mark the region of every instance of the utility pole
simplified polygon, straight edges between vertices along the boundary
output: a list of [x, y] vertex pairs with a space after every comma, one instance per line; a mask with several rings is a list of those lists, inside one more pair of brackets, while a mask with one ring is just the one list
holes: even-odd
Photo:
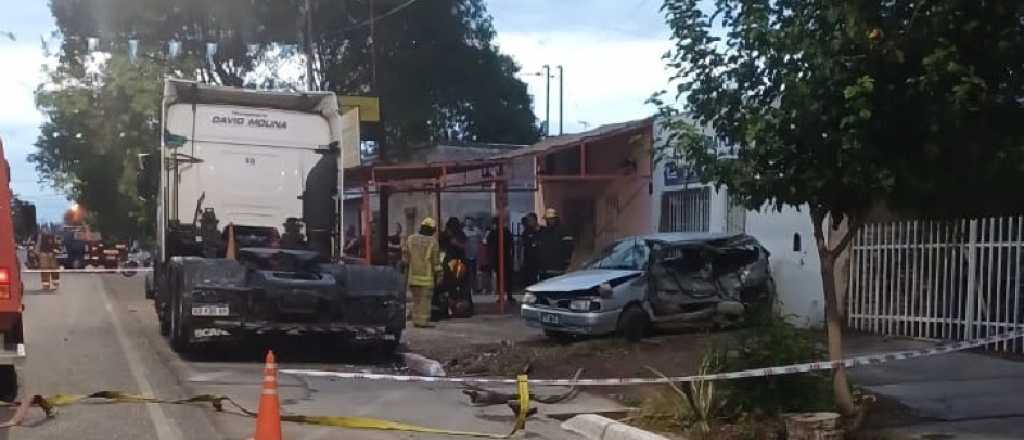
[[313, 63], [314, 59], [312, 45], [312, 19], [311, 0], [305, 0], [305, 8], [304, 15], [305, 23], [304, 42], [306, 58], [307, 91], [315, 91], [315, 85]]
[[550, 99], [551, 101], [550, 88], [551, 77], [550, 70], [550, 65], [546, 64], [542, 66], [544, 70], [544, 74], [546, 83], [546, 102], [545, 125], [545, 136], [549, 136], [551, 131], [550, 124], [551, 126], [550, 111]]
[[563, 119], [564, 111], [563, 113], [564, 81], [564, 70], [562, 65], [558, 65], [559, 79], [559, 135], [564, 135], [563, 124]]

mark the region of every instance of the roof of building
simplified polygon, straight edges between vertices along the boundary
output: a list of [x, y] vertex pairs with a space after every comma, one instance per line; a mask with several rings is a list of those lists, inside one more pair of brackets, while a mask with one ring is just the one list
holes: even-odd
[[492, 159], [509, 159], [529, 155], [547, 154], [554, 151], [587, 143], [599, 141], [608, 138], [653, 129], [653, 118], [645, 118], [637, 120], [608, 124], [584, 132], [548, 137], [537, 143], [525, 148], [515, 150], [492, 157]]

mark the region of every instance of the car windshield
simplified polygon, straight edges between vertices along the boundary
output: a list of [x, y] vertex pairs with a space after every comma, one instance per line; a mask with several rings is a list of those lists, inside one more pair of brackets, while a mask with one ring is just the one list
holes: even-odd
[[624, 270], [640, 270], [643, 264], [642, 255], [637, 245], [637, 241], [633, 239], [628, 239], [617, 242], [611, 245], [606, 248], [585, 265], [584, 268], [589, 269]]

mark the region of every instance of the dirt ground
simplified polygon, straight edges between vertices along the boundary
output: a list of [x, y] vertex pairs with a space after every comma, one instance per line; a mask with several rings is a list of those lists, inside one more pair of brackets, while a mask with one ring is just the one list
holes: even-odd
[[539, 330], [526, 327], [516, 315], [485, 315], [467, 319], [443, 321], [434, 329], [408, 329], [406, 337], [406, 346], [410, 350], [441, 362], [450, 375], [484, 375], [507, 376], [521, 373], [528, 365], [532, 376], [538, 378], [571, 378], [581, 367], [584, 371], [581, 377], [650, 377], [655, 376], [646, 367], [652, 367], [668, 375], [692, 374], [706, 346], [727, 333], [694, 332], [666, 335], [657, 335], [638, 343], [630, 343], [617, 336], [573, 339], [569, 341], [555, 341], [547, 338]]
[[[639, 343], [631, 343], [617, 336], [581, 338], [570, 341], [556, 341], [549, 339], [539, 330], [527, 327], [516, 314], [480, 315], [467, 319], [456, 319], [440, 322], [435, 329], [407, 329], [405, 340], [406, 349], [439, 361], [451, 376], [512, 376], [527, 371], [532, 378], [571, 378], [578, 369], [583, 369], [582, 378], [653, 377], [650, 367], [670, 376], [694, 374], [706, 348], [736, 336], [738, 331], [692, 331], [685, 333], [655, 335]], [[861, 426], [867, 436], [856, 437], [870, 439], [875, 430], [912, 423], [918, 420], [911, 411], [897, 403], [880, 397], [871, 405]], [[667, 388], [657, 386], [588, 388], [589, 392], [605, 395], [632, 407], [640, 407], [664, 394]], [[848, 341], [850, 351], [857, 352], [867, 336], [851, 334]], [[719, 432], [721, 438], [741, 438], [733, 433]], [[659, 431], [677, 431], [667, 426], [649, 426]], [[736, 428], [728, 424], [723, 429]]]

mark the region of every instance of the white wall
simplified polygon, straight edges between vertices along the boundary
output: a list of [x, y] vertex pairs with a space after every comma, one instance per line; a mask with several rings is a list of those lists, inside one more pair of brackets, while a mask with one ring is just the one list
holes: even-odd
[[[789, 318], [793, 323], [804, 326], [820, 326], [824, 321], [824, 309], [822, 283], [820, 273], [820, 262], [807, 209], [798, 210], [787, 206], [780, 212], [772, 210], [749, 211], [747, 215], [746, 232], [759, 240], [771, 254], [770, 263], [784, 315], [796, 315]], [[794, 234], [799, 234], [802, 248], [798, 253], [793, 250]]]
[[[748, 211], [746, 218], [746, 233], [758, 239], [771, 253], [770, 261], [779, 296], [782, 311], [793, 323], [804, 326], [820, 326], [824, 321], [824, 309], [820, 270], [820, 263], [807, 210], [788, 207], [779, 212], [772, 210]], [[665, 192], [704, 186], [698, 183], [669, 186], [665, 184], [665, 159], [657, 161], [653, 174], [654, 188], [651, 205], [651, 231], [658, 231], [661, 216], [662, 196]], [[728, 228], [728, 189], [712, 189], [711, 195], [708, 232], [725, 232]], [[655, 120], [656, 145], [663, 137], [664, 125]], [[798, 252], [793, 251], [793, 234], [800, 234], [802, 249]], [[700, 128], [704, 134], [711, 135], [714, 131], [708, 126]], [[680, 156], [671, 159], [681, 166], [685, 162]]]

